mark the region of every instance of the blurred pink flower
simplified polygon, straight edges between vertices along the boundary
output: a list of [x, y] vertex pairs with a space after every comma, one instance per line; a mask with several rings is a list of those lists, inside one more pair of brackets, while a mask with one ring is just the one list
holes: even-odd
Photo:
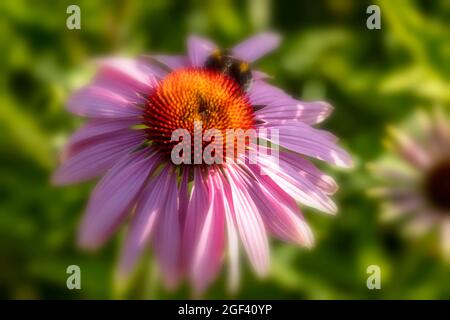
[[386, 144], [394, 151], [389, 157], [382, 159], [371, 166], [376, 175], [383, 180], [385, 185], [372, 190], [371, 193], [385, 199], [382, 219], [389, 221], [402, 219], [405, 226], [406, 233], [413, 236], [419, 236], [424, 235], [435, 229], [439, 230], [441, 251], [445, 259], [450, 260], [450, 122], [444, 113], [436, 108], [433, 114], [423, 113], [418, 113], [405, 124], [406, 128], [389, 128], [390, 138]]
[[[132, 216], [119, 267], [120, 275], [128, 275], [139, 256], [151, 243], [166, 285], [173, 289], [183, 277], [188, 278], [197, 292], [202, 292], [217, 277], [226, 250], [229, 256], [231, 285], [236, 287], [239, 276], [239, 240], [243, 246], [255, 271], [260, 275], [266, 274], [269, 266], [268, 232], [285, 241], [309, 247], [313, 244], [313, 236], [298, 207], [297, 202], [334, 214], [337, 208], [329, 196], [337, 190], [336, 183], [302, 156], [308, 156], [341, 166], [350, 166], [351, 157], [336, 145], [336, 137], [327, 132], [311, 127], [327, 118], [332, 110], [328, 103], [299, 101], [266, 82], [266, 74], [250, 69], [250, 64], [278, 46], [279, 35], [264, 32], [247, 40], [228, 51], [221, 51], [210, 41], [192, 36], [187, 41], [188, 55], [178, 56], [160, 55], [137, 59], [113, 58], [100, 61], [98, 73], [92, 83], [75, 93], [68, 102], [68, 108], [72, 113], [89, 118], [88, 123], [71, 137], [62, 154], [62, 164], [54, 176], [54, 182], [63, 185], [103, 176], [93, 192], [79, 234], [79, 245], [94, 249], [104, 244], [128, 216]], [[232, 129], [253, 128], [258, 131], [272, 127], [279, 130], [279, 166], [273, 155], [259, 152], [258, 164], [228, 161], [220, 165], [174, 165], [168, 156], [170, 131], [180, 127], [192, 131], [193, 120], [200, 117], [221, 128], [228, 124]]]

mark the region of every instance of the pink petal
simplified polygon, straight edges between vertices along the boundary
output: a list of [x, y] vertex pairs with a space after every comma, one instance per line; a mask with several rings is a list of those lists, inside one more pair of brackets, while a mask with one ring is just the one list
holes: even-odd
[[200, 229], [198, 242], [196, 245], [191, 273], [192, 280], [197, 293], [198, 294], [202, 293], [206, 288], [216, 277], [220, 269], [222, 262], [224, 246], [225, 214], [223, 207], [223, 200], [216, 191], [211, 176], [208, 176], [208, 188], [211, 192], [213, 200], [212, 206], [210, 206]]
[[234, 214], [234, 220], [240, 235], [240, 237], [252, 265], [257, 273], [262, 276], [267, 274], [269, 265], [269, 249], [267, 235], [264, 223], [253, 200], [247, 191], [248, 185], [246, 185], [240, 174], [240, 170], [237, 166], [230, 165], [227, 169], [231, 193], [228, 201], [233, 202]]
[[280, 152], [280, 160], [284, 161], [291, 165], [299, 174], [303, 176], [310, 181], [319, 188], [326, 194], [334, 194], [338, 188], [337, 184], [332, 177], [324, 174], [315, 166], [309, 161], [296, 154], [287, 152]]
[[273, 157], [259, 153], [258, 158], [261, 174], [266, 175], [283, 190], [294, 199], [299, 202], [327, 213], [334, 214], [337, 210], [336, 206], [332, 200], [317, 187], [307, 179], [300, 174], [286, 162], [282, 162], [278, 165]]
[[390, 132], [393, 137], [397, 143], [396, 151], [412, 166], [419, 169], [426, 170], [430, 165], [431, 160], [429, 155], [426, 151], [423, 145], [416, 139], [405, 132], [390, 127]]
[[147, 150], [127, 155], [118, 163], [112, 168], [108, 172], [97, 185], [92, 195], [82, 222], [79, 235], [79, 244], [83, 247], [94, 249], [105, 243], [110, 236], [117, 228], [126, 216], [134, 204], [150, 172], [159, 161], [154, 155], [146, 156]]
[[175, 55], [156, 55], [155, 58], [156, 59], [168, 67], [173, 70], [181, 68], [187, 67], [190, 65], [190, 61], [188, 57], [187, 56]]
[[240, 275], [239, 264], [239, 241], [233, 214], [234, 210], [232, 200], [230, 187], [225, 177], [221, 174], [217, 174], [213, 176], [216, 193], [222, 201], [223, 211], [225, 215], [228, 246], [229, 266], [229, 284], [230, 290], [235, 291], [238, 287]]
[[319, 123], [327, 118], [332, 111], [332, 107], [327, 103], [322, 101], [306, 102], [295, 99], [282, 90], [263, 81], [255, 81], [250, 89], [249, 98], [252, 105], [259, 106], [266, 106], [254, 112], [258, 120], [265, 121], [271, 125], [277, 125], [284, 124], [285, 122], [294, 120], [303, 122], [309, 124], [314, 124]]
[[191, 193], [191, 197], [187, 208], [183, 233], [183, 264], [186, 265], [190, 269], [193, 263], [194, 254], [196, 246], [199, 241], [200, 232], [206, 216], [212, 205], [212, 200], [210, 192], [206, 183], [202, 175], [201, 169], [194, 169], [194, 179]]
[[307, 132], [311, 135], [313, 134], [333, 144], [333, 145], [338, 142], [338, 137], [333, 134], [329, 132], [324, 130], [318, 129], [309, 125], [307, 125], [301, 121], [298, 121], [294, 120], [271, 121], [267, 123], [263, 123], [256, 125], [256, 128], [274, 129], [278, 129], [281, 127], [288, 129], [294, 129], [299, 127], [305, 128], [306, 132]]
[[137, 117], [142, 114], [142, 110], [130, 99], [117, 93], [101, 87], [95, 86], [88, 86], [81, 89], [69, 98], [67, 105], [68, 109], [75, 114], [93, 118], [124, 118]]
[[134, 118], [130, 118], [128, 119], [93, 119], [86, 124], [80, 129], [71, 136], [68, 145], [73, 146], [79, 143], [85, 142], [92, 138], [101, 136], [106, 134], [110, 134], [114, 132], [123, 130], [124, 129], [128, 129], [132, 126], [138, 123], [138, 119]]
[[167, 197], [170, 193], [168, 179], [168, 170], [163, 170], [153, 181], [149, 181], [149, 183], [142, 193], [138, 200], [136, 212], [132, 219], [123, 251], [120, 264], [119, 271], [122, 276], [126, 276], [132, 269], [137, 260], [147, 246], [151, 238], [155, 231], [156, 222], [159, 216], [165, 213], [164, 209], [169, 200]]
[[121, 83], [139, 92], [148, 92], [156, 83], [155, 77], [161, 78], [167, 73], [160, 74], [161, 70], [157, 69], [152, 65], [142, 59], [133, 59], [117, 57], [110, 58], [98, 59], [97, 62], [100, 67], [100, 73], [108, 74], [110, 78], [113, 78], [117, 83]]
[[252, 76], [254, 80], [262, 80], [270, 78], [271, 76], [261, 71], [257, 70], [253, 70], [252, 72]]
[[180, 222], [181, 226], [184, 226], [187, 212], [187, 210], [189, 203], [189, 192], [188, 187], [189, 173], [189, 169], [186, 168], [183, 172], [181, 180], [179, 190], [180, 188], [179, 195], [179, 210]]
[[248, 93], [249, 99], [252, 105], [261, 105], [263, 106], [272, 104], [281, 106], [286, 105], [293, 105], [297, 104], [297, 100], [296, 100], [282, 90], [263, 81], [259, 80], [253, 82]]
[[145, 101], [142, 95], [148, 95], [157, 84], [156, 78], [162, 78], [168, 73], [160, 68], [144, 61], [134, 59], [118, 58], [98, 59], [100, 67], [98, 74], [92, 85], [90, 85], [80, 90], [69, 99], [68, 108], [70, 111], [78, 115], [91, 117], [95, 118], [99, 117], [116, 118], [139, 116], [142, 112], [138, 106]]
[[181, 276], [180, 270], [181, 242], [181, 229], [178, 211], [178, 192], [176, 176], [174, 172], [170, 172], [166, 179], [167, 189], [166, 187], [167, 193], [164, 206], [161, 209], [161, 213], [157, 221], [157, 226], [155, 231], [154, 250], [165, 282], [168, 288], [175, 288]]
[[195, 36], [190, 36], [188, 39], [187, 46], [188, 54], [190, 61], [193, 66], [199, 67], [203, 66], [206, 61], [207, 57], [216, 49], [216, 45], [208, 40]]
[[327, 118], [332, 112], [332, 107], [325, 102], [320, 101], [310, 102], [296, 101], [294, 100], [285, 104], [281, 104], [279, 100], [274, 100], [273, 102], [255, 112], [255, 118], [264, 121], [271, 125], [280, 125], [291, 121], [296, 120], [309, 124], [316, 124], [321, 122]]
[[[113, 166], [117, 161], [136, 148], [145, 140], [145, 132], [131, 131], [127, 129], [123, 129], [109, 134], [96, 136], [79, 141], [79, 138], [74, 138], [75, 143], [69, 144], [63, 152], [62, 156], [63, 160], [63, 164], [57, 169], [52, 178], [52, 182], [57, 185], [64, 185], [88, 180], [103, 174]], [[78, 137], [82, 136], [88, 136], [88, 133], [79, 133]]]
[[[147, 88], [143, 91], [138, 87], [123, 81], [122, 82], [120, 78], [109, 75], [110, 72], [101, 72], [97, 74], [93, 81], [89, 86], [100, 88], [107, 91], [113, 92], [118, 95], [122, 97], [127, 101], [132, 104], [137, 105], [144, 104], [146, 101], [145, 96], [151, 92], [152, 88]], [[156, 78], [155, 83], [156, 85]]]
[[304, 220], [301, 214], [298, 206], [293, 199], [280, 188], [276, 183], [266, 176], [259, 175], [257, 172], [253, 172], [258, 178], [258, 188], [248, 188], [251, 195], [254, 199], [264, 220], [265, 224], [273, 234], [282, 240], [305, 246], [310, 247], [314, 244], [314, 238], [311, 230], [308, 225]]
[[131, 103], [136, 104], [141, 104], [145, 103], [145, 98], [158, 84], [156, 75], [149, 70], [149, 64], [140, 61], [136, 59], [116, 58], [110, 58], [108, 59], [102, 59], [98, 61], [100, 68], [91, 86], [98, 87], [118, 94]]
[[129, 63], [122, 63], [111, 60], [113, 61], [106, 62], [101, 66], [91, 86], [102, 88], [115, 93], [123, 97], [128, 101], [135, 104], [141, 104], [145, 102], [145, 96], [149, 94], [158, 83], [155, 75], [150, 74], [144, 70], [135, 71], [138, 67], [142, 69], [142, 64], [130, 59]]
[[244, 41], [236, 46], [232, 50], [232, 54], [239, 59], [245, 61], [252, 62], [260, 58], [278, 47], [280, 43], [281, 39], [278, 34], [269, 32], [265, 32], [256, 35]]
[[[346, 151], [339, 147], [334, 142], [334, 137], [324, 134], [320, 131], [300, 122], [295, 122], [287, 125], [273, 126], [271, 128], [279, 129], [279, 145], [286, 148], [301, 154], [305, 155], [343, 167], [352, 167], [352, 160], [350, 156]], [[267, 139], [272, 140], [270, 136]]]

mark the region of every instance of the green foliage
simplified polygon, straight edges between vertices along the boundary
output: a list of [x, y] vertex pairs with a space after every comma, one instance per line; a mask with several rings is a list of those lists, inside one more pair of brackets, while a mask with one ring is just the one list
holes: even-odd
[[[95, 57], [114, 54], [136, 55], [149, 52], [183, 52], [187, 34], [196, 33], [211, 37], [224, 46], [229, 46], [249, 35], [267, 28], [278, 30], [284, 38], [281, 48], [258, 63], [258, 67], [274, 76], [273, 82], [299, 98], [331, 101], [336, 110], [324, 126], [336, 134], [355, 157], [357, 164], [353, 171], [339, 171], [323, 165], [324, 170], [335, 175], [341, 188], [336, 197], [340, 209], [337, 217], [329, 217], [305, 209], [305, 215], [316, 234], [317, 244], [311, 251], [272, 241], [272, 272], [266, 280], [257, 279], [245, 262], [240, 292], [232, 294], [227, 291], [225, 266], [223, 275], [207, 294], [205, 298], [306, 298], [311, 299], [450, 298], [450, 275], [448, 268], [428, 246], [401, 238], [395, 227], [387, 227], [378, 221], [379, 204], [366, 196], [366, 190], [373, 185], [373, 178], [366, 168], [366, 163], [378, 158], [385, 152], [381, 143], [386, 125], [399, 122], [418, 108], [428, 109], [434, 106], [450, 108], [450, 1], [381, 1], [382, 30], [367, 30], [365, 9], [371, 1], [281, 1], [259, 0], [170, 1], [166, 0], [138, 1], [76, 1], [81, 8], [81, 30], [66, 30], [66, 7], [75, 1], [32, 1], [18, 0], [0, 2], [0, 202], [0, 298], [190, 298], [188, 287], [174, 293], [163, 291], [149, 254], [142, 262], [132, 282], [124, 286], [114, 280], [115, 265], [121, 240], [119, 235], [98, 253], [80, 252], [75, 245], [77, 226], [93, 183], [57, 189], [50, 185], [49, 178], [57, 163], [58, 149], [82, 121], [65, 112], [64, 103], [74, 89], [89, 81], [92, 74], [88, 62]], [[66, 266], [77, 263], [82, 269], [82, 291], [66, 289]], [[382, 291], [366, 289], [366, 267], [377, 263], [382, 269]]]

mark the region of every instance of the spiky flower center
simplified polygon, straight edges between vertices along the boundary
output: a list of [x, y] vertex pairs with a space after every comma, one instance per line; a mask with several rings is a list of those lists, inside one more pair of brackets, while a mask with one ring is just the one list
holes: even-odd
[[426, 175], [424, 183], [424, 188], [428, 199], [432, 205], [441, 210], [450, 214], [450, 159], [446, 159], [448, 160], [443, 161], [432, 167]]
[[[169, 154], [178, 141], [171, 141], [172, 133], [178, 129], [186, 129], [194, 138], [194, 124], [201, 122], [203, 132], [209, 129], [218, 129], [225, 138], [226, 129], [240, 129], [245, 130], [253, 128], [254, 124], [253, 111], [247, 96], [238, 83], [228, 76], [213, 70], [202, 68], [185, 68], [173, 72], [166, 76], [148, 98], [144, 115], [144, 120], [149, 138], [155, 147], [165, 154]], [[203, 147], [209, 143], [204, 142]]]

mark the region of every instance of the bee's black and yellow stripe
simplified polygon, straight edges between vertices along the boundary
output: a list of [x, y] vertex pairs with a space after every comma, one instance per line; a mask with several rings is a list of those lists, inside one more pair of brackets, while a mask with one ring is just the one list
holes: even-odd
[[224, 50], [217, 49], [209, 56], [205, 64], [206, 68], [218, 71], [229, 76], [238, 83], [241, 88], [245, 91], [247, 90], [252, 80], [252, 76], [250, 67], [249, 63], [237, 59], [232, 56], [228, 51]]

